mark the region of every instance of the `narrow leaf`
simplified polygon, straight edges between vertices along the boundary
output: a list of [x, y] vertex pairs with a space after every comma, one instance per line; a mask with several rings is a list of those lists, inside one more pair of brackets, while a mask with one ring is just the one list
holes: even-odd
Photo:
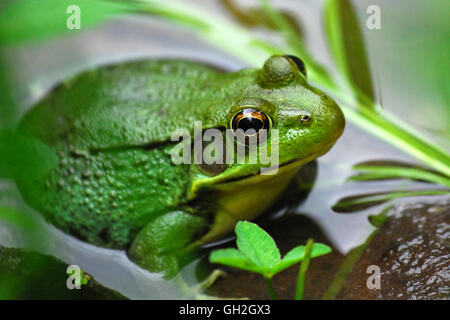
[[[346, 118], [364, 130], [382, 139], [400, 149], [419, 159], [431, 167], [450, 177], [450, 157], [449, 153], [436, 143], [421, 134], [410, 125], [395, 116], [395, 115], [384, 110], [380, 113], [368, 108], [362, 108], [357, 111], [342, 105], [341, 106]], [[345, 95], [338, 92], [334, 92], [335, 96], [346, 99]]]
[[24, 231], [32, 231], [35, 227], [36, 229], [36, 225], [32, 219], [28, 218], [28, 216], [24, 213], [17, 210], [18, 209], [2, 206], [0, 206], [0, 221], [4, 221], [14, 226], [19, 228]]
[[346, 280], [348, 276], [360, 258], [362, 254], [376, 233], [375, 230], [366, 240], [363, 244], [351, 250], [346, 256], [344, 261], [341, 265], [336, 275], [327, 289], [322, 298], [324, 300], [330, 300], [334, 299], [339, 292]]
[[[368, 101], [375, 101], [373, 85], [362, 34], [354, 8], [349, 0], [328, 0], [325, 5], [325, 26], [328, 43], [338, 69], [355, 92], [358, 100], [367, 106]], [[373, 104], [369, 105], [373, 108]]]
[[250, 261], [259, 267], [264, 268], [271, 268], [280, 262], [280, 253], [272, 237], [254, 223], [243, 221], [237, 223], [235, 230], [237, 237], [237, 245], [239, 249], [246, 257]]
[[288, 47], [288, 51], [283, 53], [290, 53], [294, 54], [300, 58], [305, 62], [308, 73], [308, 78], [313, 82], [319, 82], [327, 86], [334, 87], [334, 84], [328, 72], [325, 68], [315, 61], [315, 59], [310, 55], [297, 31], [284, 14], [275, 8], [270, 0], [260, 0], [262, 10], [264, 11], [267, 16], [283, 35], [283, 37]]
[[368, 216], [368, 219], [371, 225], [377, 228], [379, 228], [386, 222], [387, 218], [387, 216], [379, 214], [377, 215], [372, 215]]
[[[224, 9], [231, 15], [241, 24], [247, 27], [253, 28], [254, 27], [262, 27], [270, 30], [274, 30], [278, 31], [281, 30], [279, 25], [275, 24], [271, 18], [267, 16], [267, 12], [259, 8], [255, 7], [243, 8], [238, 5], [235, 0], [219, 0], [223, 5]], [[288, 12], [280, 12], [291, 25], [296, 32], [299, 39], [303, 39], [303, 33], [299, 23], [298, 18]]]
[[68, 19], [76, 12], [68, 8], [72, 6], [78, 6], [80, 14], [80, 31], [100, 23], [116, 14], [124, 12], [130, 11], [130, 7], [123, 2], [119, 2], [99, 0], [95, 1], [89, 0], [15, 0], [5, 5], [0, 13], [0, 45], [13, 45], [22, 43], [31, 40], [43, 39], [65, 33], [75, 33], [79, 30], [68, 28]]
[[440, 175], [417, 169], [410, 168], [390, 167], [376, 167], [364, 168], [362, 166], [359, 170], [366, 173], [353, 176], [348, 179], [350, 180], [359, 181], [380, 180], [384, 180], [397, 179], [401, 178], [424, 182], [441, 184], [450, 188], [450, 179]]
[[0, 131], [0, 178], [8, 178], [16, 180], [31, 179], [37, 178], [45, 174], [58, 165], [58, 157], [49, 147], [38, 140], [20, 134], [14, 131], [5, 129]]
[[426, 196], [441, 195], [450, 194], [450, 190], [434, 189], [428, 190], [418, 190], [396, 191], [377, 193], [365, 194], [341, 198], [332, 208], [332, 210], [338, 213], [351, 213], [356, 212], [372, 207], [379, 205], [393, 199], [405, 197]]
[[304, 253], [304, 257], [302, 260], [298, 276], [295, 299], [298, 300], [303, 300], [304, 290], [306, 279], [306, 273], [309, 266], [310, 259], [312, 258], [311, 256], [314, 243], [313, 239], [309, 239], [305, 247]]
[[444, 175], [420, 166], [410, 164], [402, 162], [392, 161], [368, 161], [353, 166], [353, 169], [363, 172], [361, 174], [350, 177], [349, 180], [362, 181], [367, 180], [396, 179], [403, 178], [425, 182], [441, 184], [450, 188], [450, 179]]
[[237, 268], [245, 270], [252, 272], [261, 273], [261, 269], [246, 258], [242, 253], [237, 250], [233, 248], [224, 249], [216, 250], [211, 253], [208, 260], [212, 263], [217, 263]]
[[[286, 254], [278, 265], [271, 269], [271, 274], [276, 274], [287, 268], [299, 262], [304, 258], [305, 254], [305, 246], [298, 246], [291, 250]], [[319, 243], [315, 243], [312, 249], [311, 254], [311, 258], [315, 258], [329, 253], [333, 250], [329, 246]]]
[[15, 127], [18, 117], [16, 102], [14, 98], [14, 89], [11, 83], [10, 74], [11, 76], [11, 71], [8, 67], [8, 63], [5, 58], [2, 50], [0, 50], [0, 128], [11, 128]]

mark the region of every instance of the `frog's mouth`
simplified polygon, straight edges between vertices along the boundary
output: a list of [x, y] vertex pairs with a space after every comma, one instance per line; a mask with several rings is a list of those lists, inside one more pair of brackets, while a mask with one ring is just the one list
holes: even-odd
[[274, 193], [283, 191], [279, 187], [284, 186], [293, 178], [303, 165], [328, 152], [334, 143], [332, 143], [316, 151], [311, 153], [305, 157], [292, 159], [283, 163], [278, 167], [266, 171], [262, 174], [261, 170], [249, 174], [236, 177], [225, 178], [218, 176], [211, 178], [202, 178], [196, 181], [192, 184], [188, 194], [188, 200], [190, 201], [195, 199], [198, 195], [198, 191], [205, 188], [217, 194], [235, 193], [248, 194], [248, 189], [260, 189], [262, 194], [270, 190], [274, 190]]
[[302, 166], [311, 161], [327, 153], [331, 148], [334, 145], [332, 144], [316, 152], [314, 152], [303, 158], [298, 159], [293, 159], [282, 164], [279, 167], [268, 170], [263, 174], [260, 172], [239, 177], [231, 178], [227, 180], [221, 181], [215, 184], [215, 188], [222, 190], [228, 188], [235, 188], [242, 184], [243, 185], [257, 183], [261, 183], [267, 180], [271, 180], [272, 179], [277, 180], [289, 178], [290, 175], [291, 179], [295, 174]]

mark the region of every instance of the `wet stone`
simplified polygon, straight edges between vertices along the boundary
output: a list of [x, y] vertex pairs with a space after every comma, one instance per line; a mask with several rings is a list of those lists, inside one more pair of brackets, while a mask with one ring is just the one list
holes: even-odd
[[[398, 205], [389, 211], [387, 219], [376, 232], [346, 277], [342, 286], [334, 298], [339, 299], [450, 299], [450, 196], [439, 201], [412, 203], [410, 200]], [[291, 215], [262, 226], [267, 232], [273, 236], [283, 255], [298, 244], [304, 244], [309, 237], [333, 247], [318, 225], [311, 220], [301, 215]], [[252, 299], [268, 299], [266, 285], [260, 275], [220, 265], [212, 265], [211, 268], [218, 268], [226, 271], [227, 275], [218, 279], [210, 289], [210, 294], [222, 297], [246, 297]], [[333, 252], [320, 258], [311, 260], [307, 275], [304, 299], [322, 299], [341, 268], [350, 256], [343, 256], [334, 248]], [[272, 278], [277, 299], [294, 299], [299, 265], [294, 265]], [[374, 272], [367, 273], [368, 267], [374, 265], [380, 267], [380, 289], [375, 288], [369, 289], [367, 285], [368, 279]], [[235, 245], [233, 241], [223, 245], [224, 248]]]
[[[341, 299], [450, 299], [450, 197], [441, 200], [427, 203], [407, 203], [394, 207], [388, 214], [388, 218], [376, 233], [351, 272], [336, 298]], [[380, 289], [367, 289], [367, 279], [372, 273], [367, 273], [367, 268], [372, 265], [380, 266]]]

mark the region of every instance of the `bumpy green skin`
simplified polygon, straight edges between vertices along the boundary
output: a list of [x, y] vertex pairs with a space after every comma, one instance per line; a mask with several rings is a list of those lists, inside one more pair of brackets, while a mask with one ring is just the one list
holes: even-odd
[[[341, 134], [344, 126], [343, 116], [337, 105], [325, 94], [307, 84], [305, 77], [296, 69], [295, 64], [281, 57], [273, 57], [267, 61], [263, 69], [247, 69], [232, 73], [223, 73], [211, 67], [192, 62], [180, 61], [147, 61], [131, 62], [99, 68], [79, 75], [59, 86], [25, 116], [18, 128], [21, 132], [39, 139], [51, 147], [60, 157], [59, 166], [44, 177], [31, 181], [19, 181], [18, 185], [26, 201], [60, 229], [90, 243], [106, 247], [131, 250], [133, 259], [152, 271], [164, 270], [165, 263], [156, 256], [182, 250], [192, 241], [207, 233], [214, 220], [214, 199], [203, 200], [196, 197], [192, 187], [201, 180], [202, 190], [208, 189], [209, 185], [258, 173], [261, 165], [233, 164], [216, 177], [209, 177], [201, 173], [195, 165], [173, 165], [169, 154], [175, 143], [169, 140], [174, 130], [183, 127], [193, 132], [193, 121], [202, 121], [204, 128], [228, 128], [231, 116], [241, 107], [239, 101], [248, 98], [263, 99], [271, 104], [266, 111], [273, 120], [273, 127], [279, 129], [280, 143], [280, 164], [303, 158], [330, 147]], [[170, 231], [188, 225], [190, 232], [180, 236], [178, 241]], [[312, 116], [312, 121], [307, 126], [298, 120], [306, 113]], [[169, 226], [159, 233], [158, 224]], [[182, 212], [172, 218], [171, 212]]]

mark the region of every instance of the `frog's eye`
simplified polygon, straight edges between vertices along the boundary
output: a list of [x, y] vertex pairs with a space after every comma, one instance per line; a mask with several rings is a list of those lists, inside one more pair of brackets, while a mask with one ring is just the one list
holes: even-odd
[[263, 112], [259, 110], [252, 108], [245, 108], [234, 115], [231, 121], [231, 127], [235, 133], [238, 133], [245, 138], [246, 137], [258, 136], [269, 130], [271, 126], [271, 121], [269, 117]]
[[286, 58], [291, 61], [296, 65], [298, 69], [305, 77], [307, 76], [306, 69], [304, 62], [299, 58], [295, 56], [291, 55], [285, 55]]

